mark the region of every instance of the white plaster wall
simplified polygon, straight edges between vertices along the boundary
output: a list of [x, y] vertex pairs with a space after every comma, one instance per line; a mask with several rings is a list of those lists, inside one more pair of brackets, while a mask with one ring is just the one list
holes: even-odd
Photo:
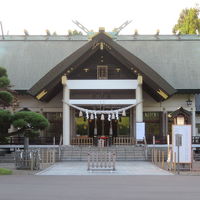
[[[145, 92], [143, 92], [143, 97], [144, 99], [143, 104], [144, 106], [143, 111], [145, 112], [152, 111], [171, 112], [176, 110], [181, 107], [182, 107], [187, 110], [192, 112], [194, 110], [195, 112], [195, 95], [177, 94], [173, 96], [167, 100], [163, 102], [158, 103], [150, 96]], [[19, 96], [19, 102], [20, 102], [18, 110], [22, 109], [22, 108], [26, 107], [33, 111], [38, 112], [62, 112], [62, 106], [63, 108], [62, 101], [63, 95], [61, 91], [60, 93], [49, 102], [47, 103], [45, 102], [41, 102], [32, 97], [27, 95], [23, 95]], [[189, 97], [192, 101], [192, 105], [191, 106], [187, 106], [186, 100], [187, 101]], [[193, 133], [193, 135], [198, 135], [197, 132], [196, 127]], [[199, 124], [200, 119], [196, 119], [199, 121], [197, 121]]]
[[61, 91], [57, 96], [54, 97], [51, 101], [47, 103], [48, 102], [43, 102], [39, 101], [31, 96], [27, 95], [20, 95], [19, 98], [19, 108], [16, 109], [19, 110], [25, 107], [26, 107], [32, 111], [39, 112], [62, 112], [62, 106], [63, 108], [62, 99], [63, 99], [62, 95], [63, 95]]
[[[174, 111], [181, 107], [189, 111], [193, 111], [191, 110], [195, 109], [195, 96], [193, 95], [189, 95], [191, 96], [184, 94], [176, 94], [167, 100], [163, 102], [157, 102], [151, 97], [146, 93], [144, 91], [143, 95], [144, 99], [144, 111], [170, 111]], [[189, 97], [192, 101], [192, 105], [188, 107], [186, 102], [188, 99]]]
[[[192, 114], [192, 135], [194, 136], [198, 136], [198, 131], [196, 127], [196, 116], [193, 120], [193, 114], [195, 117], [196, 106], [195, 105], [195, 95], [181, 94], [176, 94], [172, 96], [172, 97], [165, 101], [157, 103], [153, 98], [146, 93], [145, 92], [143, 93], [144, 99], [144, 109], [143, 107], [144, 112], [151, 111], [155, 111], [170, 112], [174, 111], [181, 107], [191, 112]], [[189, 98], [192, 102], [191, 106], [188, 106], [186, 101], [188, 100]]]
[[[167, 100], [163, 102], [158, 103], [151, 97], [146, 93], [144, 91], [143, 95], [144, 101], [143, 103], [144, 107], [144, 112], [151, 111], [164, 111], [162, 110], [169, 111], [174, 111], [181, 107], [189, 111], [192, 111], [192, 109], [195, 109], [195, 96], [193, 95], [187, 96], [189, 95], [181, 94], [177, 94]], [[23, 95], [19, 96], [19, 102], [20, 102], [18, 110], [23, 108], [26, 107], [33, 111], [38, 111], [40, 112], [42, 108], [44, 113], [45, 112], [62, 112], [62, 96], [62, 92], [61, 92], [49, 102], [48, 103], [44, 102], [41, 102], [32, 97], [27, 95]], [[189, 97], [192, 101], [192, 105], [191, 106], [187, 106], [186, 100], [187, 101]]]

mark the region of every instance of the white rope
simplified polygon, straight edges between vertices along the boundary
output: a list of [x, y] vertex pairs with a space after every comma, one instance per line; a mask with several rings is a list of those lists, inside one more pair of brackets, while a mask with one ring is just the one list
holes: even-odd
[[72, 107], [76, 109], [86, 113], [87, 117], [89, 113], [90, 114], [94, 114], [96, 117], [96, 114], [111, 114], [115, 113], [117, 115], [125, 110], [125, 111], [143, 102], [141, 101], [137, 103], [126, 107], [114, 110], [93, 110], [87, 109], [71, 104], [70, 104], [66, 102], [63, 103], [67, 104]]

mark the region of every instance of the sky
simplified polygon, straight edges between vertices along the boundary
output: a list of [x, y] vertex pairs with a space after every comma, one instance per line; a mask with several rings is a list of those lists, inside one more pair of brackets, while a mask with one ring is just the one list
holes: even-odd
[[132, 23], [120, 32], [120, 34], [133, 34], [136, 28], [140, 34], [155, 34], [157, 29], [159, 29], [161, 34], [172, 34], [172, 28], [177, 22], [180, 13], [182, 9], [187, 8], [194, 7], [197, 2], [200, 6], [200, 0], [0, 0], [0, 20], [3, 24], [4, 34], [15, 35], [22, 35], [24, 29], [28, 30], [30, 35], [44, 35], [47, 28], [51, 33], [55, 32], [60, 35], [66, 35], [69, 29], [75, 29], [80, 30], [71, 20], [77, 20], [87, 28], [90, 30], [98, 31], [99, 27], [105, 27], [106, 31], [111, 31], [122, 24], [127, 20], [132, 20]]

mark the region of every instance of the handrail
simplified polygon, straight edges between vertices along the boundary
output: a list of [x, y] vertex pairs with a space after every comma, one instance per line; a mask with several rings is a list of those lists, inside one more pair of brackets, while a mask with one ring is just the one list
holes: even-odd
[[135, 139], [132, 137], [114, 137], [113, 140], [113, 144], [116, 145], [131, 145], [135, 144]]
[[85, 146], [89, 145], [93, 145], [93, 138], [89, 137], [76, 137], [71, 139], [71, 144], [74, 145]]

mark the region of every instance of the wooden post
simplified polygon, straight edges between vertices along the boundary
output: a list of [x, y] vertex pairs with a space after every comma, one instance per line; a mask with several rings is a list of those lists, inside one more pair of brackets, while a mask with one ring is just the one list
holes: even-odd
[[160, 166], [161, 160], [161, 153], [159, 149], [158, 154], [158, 160]]
[[30, 161], [31, 161], [30, 165], [31, 163], [31, 171], [33, 171], [33, 170], [34, 166], [33, 168], [34, 162], [33, 158], [34, 156], [32, 154]]
[[113, 171], [115, 171], [115, 167], [116, 155], [117, 154], [113, 153]]
[[155, 149], [155, 162], [157, 166], [157, 149]]
[[88, 152], [88, 172], [90, 169], [90, 154]]
[[164, 170], [164, 151], [162, 151], [162, 167]]
[[48, 150], [47, 148], [46, 157], [46, 162], [49, 163], [49, 157]]

